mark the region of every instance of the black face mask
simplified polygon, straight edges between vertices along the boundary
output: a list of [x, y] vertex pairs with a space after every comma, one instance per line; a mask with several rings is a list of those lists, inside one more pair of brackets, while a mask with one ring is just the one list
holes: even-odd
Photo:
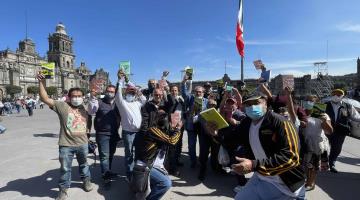
[[148, 84], [148, 88], [150, 93], [152, 93], [154, 89], [154, 86], [152, 84]]
[[160, 129], [165, 130], [169, 125], [169, 123], [168, 118], [166, 113], [160, 113], [162, 114], [158, 114], [157, 119], [157, 125]]

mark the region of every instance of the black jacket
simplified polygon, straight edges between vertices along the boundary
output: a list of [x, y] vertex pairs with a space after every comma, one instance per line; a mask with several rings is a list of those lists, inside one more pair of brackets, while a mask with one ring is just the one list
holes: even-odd
[[94, 122], [94, 127], [96, 131], [97, 134], [106, 134], [104, 135], [118, 134], [118, 130], [120, 126], [120, 115], [118, 110], [115, 104], [115, 102], [113, 103], [108, 102], [106, 99], [102, 99], [100, 100], [99, 101], [99, 107], [96, 113], [95, 119]]
[[348, 104], [344, 102], [340, 102], [340, 106], [338, 111], [335, 111], [338, 112], [338, 113], [336, 121], [335, 120], [335, 112], [333, 109], [333, 107], [331, 103], [327, 101], [326, 114], [328, 114], [331, 120], [331, 124], [334, 129], [333, 134], [340, 134], [349, 135], [351, 131], [350, 113], [351, 109], [351, 105]]
[[165, 146], [168, 145], [175, 145], [179, 140], [181, 135], [180, 130], [172, 130], [168, 124], [164, 127], [160, 127], [158, 122], [158, 111], [161, 109], [166, 111], [166, 107], [161, 106], [158, 108], [152, 101], [148, 101], [141, 109], [142, 119], [142, 124], [140, 129], [141, 131], [136, 134], [134, 142], [135, 150], [135, 160], [140, 160], [150, 165], [152, 164], [156, 157], [157, 153], [159, 149], [166, 149]]
[[289, 188], [293, 192], [300, 188], [304, 183], [305, 178], [303, 169], [300, 164], [300, 160], [299, 151], [300, 147], [298, 135], [292, 123], [279, 115], [269, 110], [265, 115], [259, 130], [259, 136], [261, 144], [268, 159], [258, 160], [256, 161], [249, 142], [249, 132], [252, 121], [251, 119], [247, 117], [242, 120], [241, 124], [237, 126], [235, 131], [237, 132], [239, 144], [246, 149], [248, 153], [247, 157], [254, 160], [255, 165], [253, 170], [264, 176], [270, 176], [279, 175], [282, 180]]

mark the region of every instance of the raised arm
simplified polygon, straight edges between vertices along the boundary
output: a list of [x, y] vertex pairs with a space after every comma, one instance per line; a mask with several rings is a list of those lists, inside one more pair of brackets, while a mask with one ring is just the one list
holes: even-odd
[[123, 88], [125, 83], [124, 78], [125, 78], [125, 74], [123, 74], [123, 72], [119, 70], [118, 74], [118, 78], [117, 89], [116, 89], [117, 91], [115, 97], [115, 102], [118, 108], [120, 108], [123, 100], [122, 92], [122, 88]]
[[189, 101], [191, 97], [191, 93], [192, 85], [191, 80], [190, 80], [189, 86], [186, 85], [188, 81], [187, 81], [185, 77], [184, 77], [183, 81], [181, 83], [181, 94], [185, 101], [188, 102], [189, 102]]
[[296, 115], [297, 117], [295, 110], [291, 94], [291, 89], [288, 87], [287, 87], [284, 89], [287, 97], [287, 107], [290, 118], [293, 123], [295, 123], [296, 119]]
[[237, 101], [237, 104], [239, 110], [242, 106], [242, 97], [240, 93], [237, 88], [233, 87], [232, 89], [234, 96]]
[[53, 99], [49, 98], [45, 88], [45, 77], [39, 72], [37, 76], [37, 78], [39, 81], [39, 93], [41, 101], [48, 105], [49, 107], [53, 107], [55, 104], [55, 103]]
[[272, 97], [272, 94], [270, 90], [268, 89], [264, 83], [263, 83], [258, 87], [260, 87], [260, 91], [265, 94], [268, 98], [269, 99], [273, 98]]

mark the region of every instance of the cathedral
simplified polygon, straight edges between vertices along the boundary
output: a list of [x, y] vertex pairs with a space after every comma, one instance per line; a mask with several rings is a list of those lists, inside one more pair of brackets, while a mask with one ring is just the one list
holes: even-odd
[[[38, 82], [35, 77], [37, 72], [41, 70], [41, 63], [54, 62], [55, 64], [55, 75], [54, 79], [46, 79], [46, 87], [52, 86], [57, 88], [59, 94], [65, 90], [68, 90], [73, 87], [86, 88], [84, 89], [89, 90], [90, 84], [90, 79], [97, 74], [91, 74], [91, 71], [86, 66], [84, 62], [81, 62], [80, 68], [75, 66], [75, 54], [73, 50], [73, 38], [67, 34], [65, 26], [61, 22], [56, 26], [55, 33], [49, 34], [48, 39], [49, 47], [46, 57], [41, 57], [36, 50], [35, 44], [29, 37], [19, 42], [19, 46], [15, 52], [9, 49], [7, 49], [0, 51], [0, 93], [6, 94], [5, 85], [14, 85], [22, 87], [22, 95], [27, 95], [27, 88], [30, 86], [38, 86]], [[109, 77], [107, 72], [102, 76], [104, 83], [109, 83]]]

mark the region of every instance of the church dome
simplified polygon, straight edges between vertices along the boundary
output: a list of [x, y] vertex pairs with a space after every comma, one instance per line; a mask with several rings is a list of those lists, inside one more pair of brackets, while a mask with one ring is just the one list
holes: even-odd
[[65, 28], [65, 26], [60, 22], [56, 27], [56, 33], [58, 33], [62, 34], [67, 35]]

